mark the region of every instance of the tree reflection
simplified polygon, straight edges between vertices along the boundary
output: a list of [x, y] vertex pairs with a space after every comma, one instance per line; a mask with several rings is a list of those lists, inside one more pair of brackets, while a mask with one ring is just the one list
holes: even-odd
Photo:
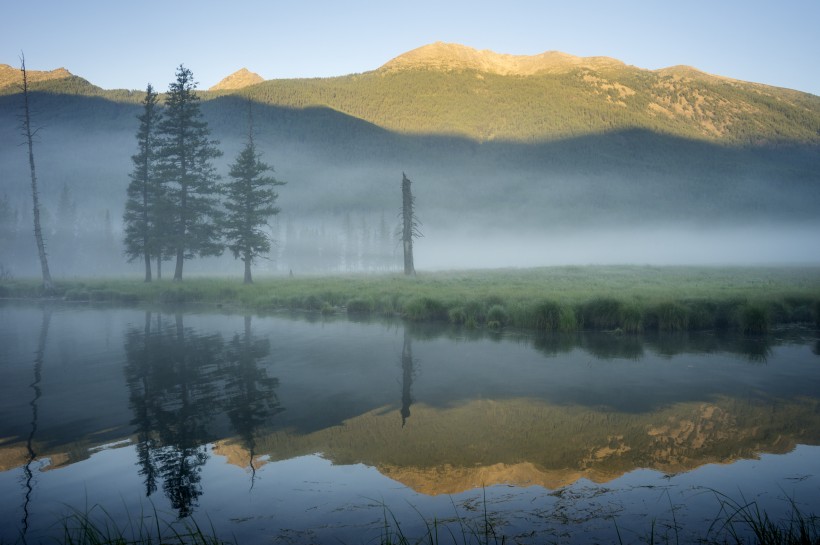
[[405, 328], [404, 333], [402, 353], [402, 396], [401, 398], [402, 404], [400, 412], [402, 419], [402, 427], [404, 427], [407, 419], [410, 415], [410, 407], [413, 401], [412, 396], [412, 384], [414, 376], [414, 366], [415, 362], [412, 353], [412, 338], [407, 328]]
[[277, 378], [268, 377], [266, 369], [259, 367], [260, 361], [270, 355], [270, 343], [268, 339], [260, 339], [253, 337], [251, 329], [251, 316], [244, 316], [244, 335], [235, 334], [226, 349], [225, 367], [222, 372], [225, 377], [225, 409], [232, 425], [243, 445], [249, 451], [249, 465], [252, 473], [251, 482], [252, 487], [255, 476], [254, 458], [256, 445], [255, 438], [260, 428], [275, 415], [283, 410], [275, 393], [279, 383]]
[[29, 525], [29, 508], [32, 498], [34, 483], [32, 465], [37, 455], [34, 449], [34, 439], [38, 426], [38, 402], [42, 394], [40, 386], [45, 349], [52, 312], [51, 308], [44, 308], [36, 351], [34, 358], [34, 379], [30, 386], [33, 392], [33, 396], [30, 406], [32, 410], [32, 417], [30, 431], [26, 442], [27, 456], [24, 468], [25, 484], [25, 494], [24, 498], [21, 537], [22, 542], [25, 543]]
[[184, 326], [182, 314], [176, 314], [172, 323], [157, 313], [156, 320], [148, 311], [143, 328], [130, 330], [125, 337], [126, 375], [138, 441], [137, 450], [139, 473], [143, 478], [147, 497], [155, 492], [160, 479], [164, 491], [180, 518], [191, 515], [202, 493], [201, 471], [208, 458], [207, 443], [215, 439], [213, 432], [214, 422], [220, 414], [227, 413], [232, 426], [253, 457], [255, 432], [265, 421], [281, 410], [274, 391], [278, 383], [277, 379], [267, 377], [266, 370], [258, 367], [260, 360], [269, 355], [270, 347], [267, 340], [253, 338], [250, 327], [250, 317], [246, 318], [244, 335], [236, 335], [227, 345], [220, 334], [202, 334]]

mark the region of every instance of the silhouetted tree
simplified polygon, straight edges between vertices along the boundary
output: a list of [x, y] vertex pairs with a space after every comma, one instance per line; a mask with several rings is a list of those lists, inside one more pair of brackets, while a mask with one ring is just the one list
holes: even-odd
[[159, 125], [158, 171], [169, 205], [169, 216], [173, 225], [164, 244], [174, 249], [176, 260], [174, 281], [182, 281], [184, 260], [198, 256], [219, 255], [224, 250], [220, 240], [219, 222], [220, 218], [218, 176], [212, 161], [223, 154], [217, 147], [218, 142], [209, 138], [210, 132], [200, 110], [199, 98], [195, 93], [196, 83], [190, 70], [181, 65], [176, 70], [176, 80], [170, 84], [165, 104], [165, 113]]
[[274, 169], [261, 160], [261, 154], [255, 148], [252, 119], [249, 123], [248, 141], [236, 160], [230, 167], [229, 177], [233, 180], [226, 185], [226, 196], [225, 207], [227, 211], [224, 221], [224, 234], [228, 247], [236, 258], [241, 258], [244, 263], [244, 284], [252, 283], [251, 265], [258, 256], [269, 253], [271, 246], [271, 239], [262, 227], [268, 226], [268, 219], [281, 211], [275, 205], [278, 195], [273, 187], [286, 184], [268, 175]]
[[161, 118], [158, 102], [158, 95], [149, 83], [143, 101], [143, 113], [137, 117], [140, 123], [137, 133], [138, 152], [131, 157], [134, 167], [127, 190], [127, 198], [124, 215], [124, 243], [129, 262], [142, 257], [145, 264], [145, 282], [152, 282], [151, 259], [153, 255], [158, 261], [158, 268], [162, 257], [160, 230], [161, 185], [156, 182], [156, 168], [157, 126]]
[[415, 199], [412, 194], [411, 187], [411, 181], [403, 172], [402, 189], [402, 239], [404, 255], [404, 271], [405, 275], [415, 275], [415, 271], [413, 257], [413, 239], [422, 236], [419, 230], [420, 223], [415, 214]]
[[40, 222], [40, 208], [33, 150], [33, 141], [36, 130], [32, 131], [31, 122], [29, 89], [24, 55], [21, 54], [22, 89], [24, 102], [22, 130], [27, 144], [31, 179], [32, 200], [33, 204], [34, 231], [42, 273], [43, 283], [43, 289], [49, 291], [53, 289], [53, 282], [50, 274], [44, 240]]

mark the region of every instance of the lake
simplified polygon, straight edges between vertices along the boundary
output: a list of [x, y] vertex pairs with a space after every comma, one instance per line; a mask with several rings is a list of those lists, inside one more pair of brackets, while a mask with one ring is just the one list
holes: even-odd
[[207, 309], [142, 309], [0, 302], [0, 543], [37, 543], [61, 535], [70, 515], [79, 512], [103, 524], [115, 521], [127, 536], [132, 527], [156, 527], [155, 517], [177, 529], [195, 523], [224, 539], [245, 543], [378, 543], [387, 536], [422, 537], [429, 527], [439, 528], [442, 544], [467, 537], [483, 541], [487, 527], [510, 542], [606, 543], [648, 541], [684, 542], [717, 538], [734, 507], [750, 504], [778, 520], [798, 509], [803, 515], [820, 514], [820, 339], [814, 328], [789, 327], [760, 338], [712, 332], [639, 336], [602, 333], [539, 335], [288, 313], [246, 316]]

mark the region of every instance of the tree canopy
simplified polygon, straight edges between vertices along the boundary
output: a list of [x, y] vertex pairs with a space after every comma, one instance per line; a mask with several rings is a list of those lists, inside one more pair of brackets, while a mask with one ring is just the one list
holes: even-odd
[[197, 256], [220, 255], [223, 250], [219, 229], [220, 212], [219, 205], [219, 177], [212, 161], [222, 155], [217, 141], [210, 139], [210, 131], [200, 109], [199, 98], [195, 92], [196, 86], [191, 70], [180, 65], [176, 72], [176, 80], [170, 84], [165, 103], [165, 112], [159, 127], [158, 173], [163, 185], [168, 205], [168, 212], [172, 220], [172, 227], [165, 240], [168, 246], [174, 249], [176, 260], [174, 280], [182, 281], [184, 260]]

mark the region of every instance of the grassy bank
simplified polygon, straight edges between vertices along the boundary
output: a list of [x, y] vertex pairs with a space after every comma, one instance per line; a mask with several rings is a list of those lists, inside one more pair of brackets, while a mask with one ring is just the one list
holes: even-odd
[[[203, 303], [259, 312], [280, 309], [295, 309], [327, 313], [399, 316], [411, 321], [441, 321], [472, 327], [500, 328], [505, 327], [545, 331], [620, 330], [624, 332], [726, 329], [762, 334], [775, 325], [789, 323], [817, 323], [820, 319], [820, 267], [748, 268], [600, 266], [424, 273], [412, 278], [394, 274], [375, 275], [282, 277], [263, 279], [247, 287], [234, 278], [191, 278], [177, 284], [167, 280], [147, 284], [137, 279], [59, 280], [52, 296], [66, 301], [165, 304]], [[0, 283], [0, 298], [33, 298], [43, 296], [37, 280], [7, 280]]]

